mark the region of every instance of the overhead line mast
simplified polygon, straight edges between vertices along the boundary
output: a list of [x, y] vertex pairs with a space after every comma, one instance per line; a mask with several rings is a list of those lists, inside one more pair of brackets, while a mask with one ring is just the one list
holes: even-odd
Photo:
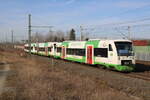
[[12, 38], [12, 47], [14, 44], [14, 32], [15, 31], [11, 30]]
[[80, 26], [80, 41], [84, 40], [83, 39], [83, 28], [84, 27]]
[[129, 27], [128, 25], [128, 39], [131, 40], [131, 30], [130, 32], [131, 28], [130, 25]]
[[29, 51], [30, 56], [31, 54], [31, 30], [32, 32], [31, 28], [33, 27], [34, 28], [49, 28], [49, 29], [53, 27], [54, 26], [32, 26], [31, 24], [31, 14], [29, 14], [28, 17], [28, 37]]
[[28, 39], [29, 49], [29, 53], [31, 56], [31, 14], [29, 14], [28, 17], [29, 17], [28, 22], [29, 20], [28, 27], [28, 37], [29, 35]]

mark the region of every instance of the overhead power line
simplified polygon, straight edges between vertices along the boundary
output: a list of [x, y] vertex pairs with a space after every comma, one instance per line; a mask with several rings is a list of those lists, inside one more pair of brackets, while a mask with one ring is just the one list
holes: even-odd
[[32, 26], [32, 28], [52, 28], [54, 26]]
[[108, 25], [106, 26], [115, 25], [119, 25], [128, 24], [141, 22], [148, 21], [150, 21], [150, 17], [148, 18], [146, 18], [135, 20], [126, 21], [114, 23], [110, 23], [98, 25], [92, 25], [96, 27], [99, 26], [104, 26]]

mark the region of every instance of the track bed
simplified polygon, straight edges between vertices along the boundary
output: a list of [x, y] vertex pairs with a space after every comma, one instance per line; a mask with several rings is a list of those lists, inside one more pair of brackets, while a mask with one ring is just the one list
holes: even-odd
[[[112, 71], [105, 69], [99, 68], [95, 66], [93, 66], [77, 63], [64, 60], [59, 59], [55, 59], [51, 58], [50, 59], [46, 57], [39, 57], [39, 59], [44, 60], [48, 60], [52, 62], [53, 62], [54, 66], [56, 66], [60, 68], [61, 69], [65, 70], [70, 73], [73, 74], [79, 74], [81, 75], [93, 77], [97, 79], [98, 80], [102, 80], [106, 81], [107, 85], [109, 85], [111, 87], [120, 91], [122, 91], [130, 95], [137, 97], [141, 97], [145, 99], [145, 100], [149, 100], [150, 98], [150, 84], [149, 75], [150, 75], [149, 65], [142, 65], [137, 64], [138, 67], [143, 67], [143, 70], [139, 71], [139, 69], [134, 72], [128, 73], [124, 73]], [[35, 56], [37, 55], [32, 55]], [[145, 74], [146, 73], [148, 74]]]
[[[9, 76], [5, 86], [12, 87], [16, 90], [9, 92], [10, 93], [4, 93], [0, 99], [6, 100], [10, 100], [10, 96], [7, 98], [8, 94], [15, 94], [11, 97], [15, 100], [19, 99], [20, 100], [44, 100], [48, 99], [63, 100], [149, 100], [150, 98], [149, 96], [150, 92], [150, 81], [145, 80], [128, 76], [125, 75], [129, 74], [131, 73], [123, 73], [111, 71], [99, 68], [95, 66], [91, 66], [83, 64], [67, 61], [34, 55], [30, 57], [27, 56], [29, 55], [24, 55], [23, 52], [17, 51], [18, 50], [16, 50], [10, 51], [3, 51], [1, 55], [5, 57], [5, 61], [10, 64], [10, 70], [11, 70], [16, 73], [14, 74]], [[148, 74], [149, 72], [150, 71], [146, 71]], [[139, 72], [142, 73], [146, 73], [145, 72]], [[133, 74], [136, 73], [135, 71]]]

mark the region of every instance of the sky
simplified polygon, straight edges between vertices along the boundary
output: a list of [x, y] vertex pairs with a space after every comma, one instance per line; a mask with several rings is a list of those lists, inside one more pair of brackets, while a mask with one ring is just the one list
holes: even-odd
[[[113, 33], [117, 35], [121, 33], [120, 31], [126, 31], [126, 29], [119, 29], [118, 27], [119, 32], [114, 30], [109, 30], [109, 33], [107, 27], [103, 28], [100, 26], [95, 29], [95, 31], [88, 30], [90, 27], [95, 28], [95, 25], [100, 25], [112, 23], [116, 23], [133, 20], [136, 20], [150, 17], [150, 0], [0, 0], [0, 40], [4, 40], [8, 39], [9, 40], [11, 36], [11, 30], [14, 30], [14, 34], [16, 39], [20, 38], [22, 39], [26, 39], [28, 35], [28, 14], [32, 14], [32, 25], [43, 25], [54, 26], [53, 30], [60, 30], [67, 31], [71, 29], [71, 28], [75, 28], [79, 36], [79, 28], [81, 25], [86, 29], [88, 29], [86, 31], [89, 36], [94, 38], [98, 36], [101, 37], [111, 37]], [[133, 36], [138, 38], [140, 38], [142, 33], [143, 38], [148, 37], [150, 37], [148, 30], [149, 27], [140, 27], [135, 28], [132, 28]], [[33, 33], [37, 32], [35, 31], [44, 32], [48, 31], [48, 29], [33, 29], [32, 32]], [[148, 24], [150, 21], [145, 21], [144, 24]]]

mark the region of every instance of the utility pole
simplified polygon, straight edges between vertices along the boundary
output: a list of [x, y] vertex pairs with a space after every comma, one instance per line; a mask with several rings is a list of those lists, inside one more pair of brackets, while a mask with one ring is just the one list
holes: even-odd
[[7, 32], [5, 35], [5, 42], [7, 43], [8, 42], [7, 39]]
[[12, 43], [12, 49], [14, 46], [14, 41], [13, 30], [11, 30], [11, 33], [12, 37], [11, 35]]
[[36, 43], [40, 42], [39, 41], [38, 31], [37, 33], [36, 31]]
[[31, 56], [31, 14], [29, 14], [28, 17], [28, 22], [29, 20], [28, 25], [28, 41], [29, 49], [29, 53]]
[[12, 38], [12, 46], [14, 42], [13, 30], [11, 30]]
[[84, 27], [80, 26], [80, 41], [84, 40], [83, 39], [83, 28]]
[[31, 23], [31, 14], [29, 14], [28, 17], [28, 38], [29, 52], [30, 56], [31, 54], [31, 30], [32, 32], [31, 28], [52, 28], [54, 26], [32, 26]]
[[128, 39], [131, 40], [131, 28], [132, 27], [128, 26]]

